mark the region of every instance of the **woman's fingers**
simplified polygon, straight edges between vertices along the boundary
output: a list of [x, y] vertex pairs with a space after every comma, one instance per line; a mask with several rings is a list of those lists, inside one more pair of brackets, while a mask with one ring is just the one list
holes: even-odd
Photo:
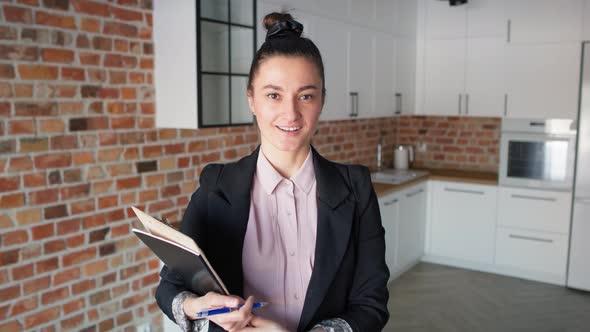
[[183, 306], [184, 311], [187, 316], [191, 319], [195, 319], [197, 318], [196, 314], [201, 311], [213, 308], [230, 307], [236, 307], [240, 304], [244, 302], [240, 297], [223, 295], [214, 292], [210, 292], [205, 295], [201, 297], [195, 298], [188, 298], [184, 301]]
[[237, 310], [230, 313], [211, 316], [209, 318], [210, 320], [220, 326], [229, 331], [233, 331], [238, 330], [248, 325], [252, 316], [252, 308], [254, 301], [253, 297], [249, 297], [248, 299], [241, 308]]

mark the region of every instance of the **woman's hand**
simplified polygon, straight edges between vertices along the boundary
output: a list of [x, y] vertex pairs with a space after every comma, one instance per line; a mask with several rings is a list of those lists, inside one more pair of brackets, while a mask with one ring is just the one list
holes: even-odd
[[253, 316], [250, 322], [250, 326], [239, 331], [242, 332], [252, 332], [256, 331], [263, 332], [289, 332], [287, 330], [277, 323], [273, 321], [263, 318], [259, 316]]
[[252, 312], [252, 308], [254, 301], [253, 297], [251, 295], [244, 303], [244, 300], [237, 296], [231, 296], [222, 295], [214, 292], [210, 292], [203, 296], [196, 298], [187, 298], [183, 304], [183, 309], [186, 316], [192, 320], [197, 319], [196, 313], [210, 308], [231, 307], [236, 307], [240, 304], [245, 304], [239, 309], [230, 313], [214, 315], [206, 318], [218, 325], [227, 331], [231, 332], [235, 331], [239, 331], [248, 325], [253, 317]]

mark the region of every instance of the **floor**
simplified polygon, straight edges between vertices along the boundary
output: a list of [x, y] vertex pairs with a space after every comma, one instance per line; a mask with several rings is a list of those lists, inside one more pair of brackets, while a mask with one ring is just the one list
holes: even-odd
[[384, 331], [416, 332], [420, 331], [437, 332], [484, 331], [502, 332], [506, 331], [531, 332], [551, 332], [590, 331], [590, 293], [542, 283], [427, 263], [420, 263], [389, 284], [390, 298], [389, 305], [390, 319]]

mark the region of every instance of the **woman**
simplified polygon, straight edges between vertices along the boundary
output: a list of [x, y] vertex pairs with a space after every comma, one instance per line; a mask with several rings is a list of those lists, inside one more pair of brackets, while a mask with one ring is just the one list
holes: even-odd
[[[181, 231], [192, 237], [204, 251], [232, 296], [210, 293], [200, 296], [187, 292], [173, 272], [164, 267], [156, 294], [157, 301], [162, 310], [185, 330], [212, 331], [381, 331], [388, 318], [386, 285], [389, 275], [384, 259], [385, 246], [377, 199], [366, 167], [337, 164], [322, 158], [310, 145], [324, 101], [325, 89], [323, 64], [318, 48], [308, 39], [300, 37], [303, 27], [288, 14], [271, 13], [265, 17], [266, 41], [257, 52], [251, 66], [247, 94], [249, 105], [260, 131], [261, 145], [255, 152], [235, 163], [208, 165], [201, 174], [199, 188], [192, 196], [181, 225]], [[243, 304], [242, 308], [230, 313], [193, 321], [195, 313], [207, 308]], [[258, 301], [269, 301], [270, 305], [251, 313], [254, 298]]]

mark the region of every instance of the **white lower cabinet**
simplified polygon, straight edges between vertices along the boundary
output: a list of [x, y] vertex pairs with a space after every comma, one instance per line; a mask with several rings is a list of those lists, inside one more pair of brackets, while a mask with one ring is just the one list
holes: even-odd
[[568, 235], [519, 229], [506, 227], [498, 227], [497, 234], [496, 259], [495, 263], [500, 267], [505, 267], [512, 270], [509, 274], [545, 281], [562, 284], [565, 282], [565, 278], [568, 249]]
[[494, 259], [494, 251], [496, 220], [497, 186], [459, 183], [442, 181], [434, 181], [432, 187], [432, 208], [430, 228], [430, 254], [436, 256], [479, 263], [492, 264]]
[[419, 261], [424, 253], [424, 243], [426, 218], [426, 201], [427, 191], [426, 182], [408, 188], [379, 198], [379, 203], [383, 226], [385, 230], [386, 254], [386, 262], [390, 271], [390, 281]]

